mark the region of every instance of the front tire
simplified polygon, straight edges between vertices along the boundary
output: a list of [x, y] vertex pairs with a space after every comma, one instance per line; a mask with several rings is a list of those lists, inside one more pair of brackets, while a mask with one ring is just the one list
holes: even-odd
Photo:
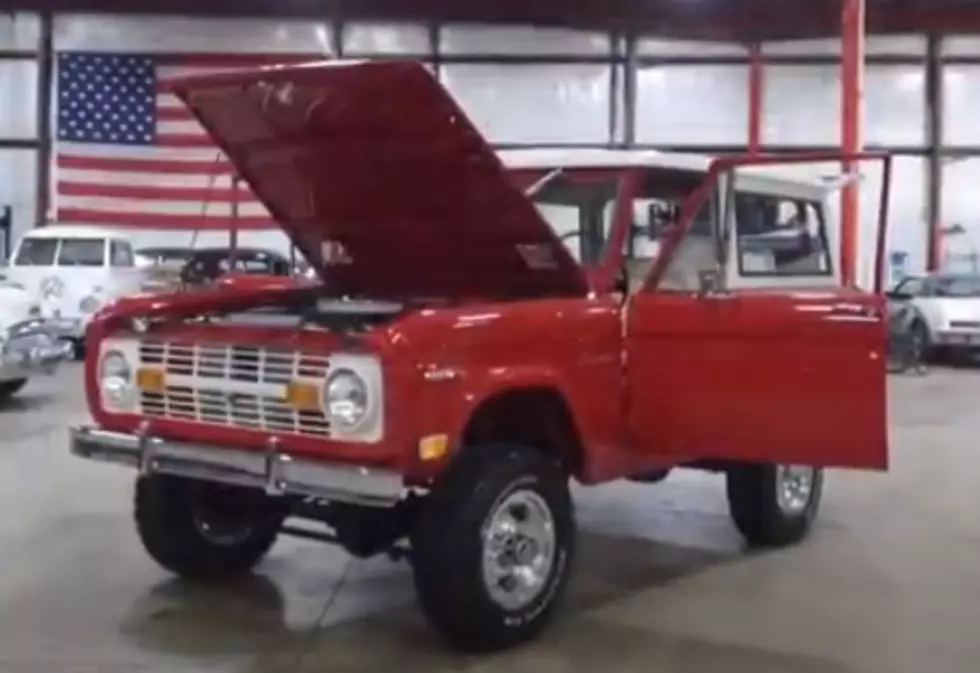
[[531, 448], [510, 445], [489, 445], [465, 449], [438, 482], [419, 515], [412, 538], [414, 581], [424, 614], [451, 647], [468, 652], [498, 651], [531, 639], [547, 624], [567, 583], [574, 554], [575, 533], [574, 510], [568, 488], [568, 477], [556, 461]]
[[165, 569], [185, 579], [200, 581], [220, 581], [246, 574], [265, 556], [275, 542], [286, 513], [285, 505], [259, 491], [164, 475], [139, 477], [136, 484], [134, 515], [139, 536], [148, 554]]
[[824, 469], [806, 466], [762, 464], [745, 464], [733, 467], [727, 473], [727, 494], [730, 511], [734, 524], [750, 545], [766, 547], [779, 547], [798, 543], [808, 535], [818, 512], [822, 494]]

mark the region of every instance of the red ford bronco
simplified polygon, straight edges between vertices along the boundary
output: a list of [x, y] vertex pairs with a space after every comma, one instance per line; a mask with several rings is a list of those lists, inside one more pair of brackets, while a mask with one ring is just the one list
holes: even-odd
[[[137, 467], [134, 519], [145, 550], [163, 567], [187, 579], [217, 581], [252, 570], [282, 533], [333, 541], [358, 557], [387, 553], [409, 559], [423, 611], [452, 646], [469, 650], [496, 650], [530, 638], [549, 621], [572, 569], [576, 532], [569, 482], [660, 481], [675, 467], [724, 472], [733, 523], [753, 545], [788, 545], [804, 538], [817, 515], [826, 467], [887, 468], [883, 298], [841, 284], [835, 229], [826, 209], [827, 185], [785, 177], [787, 163], [842, 160], [841, 155], [716, 160], [638, 151], [584, 150], [494, 152], [442, 86], [418, 63], [325, 64], [210, 76], [180, 82], [175, 89], [318, 273], [322, 283], [257, 287], [231, 285], [120, 300], [102, 310], [89, 328], [84, 380], [94, 425], [71, 430], [73, 454]], [[886, 202], [889, 158], [864, 154], [847, 160], [883, 162]]]

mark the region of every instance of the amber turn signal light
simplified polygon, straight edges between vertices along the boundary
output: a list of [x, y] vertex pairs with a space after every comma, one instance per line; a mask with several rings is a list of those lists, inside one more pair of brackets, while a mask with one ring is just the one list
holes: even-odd
[[165, 389], [165, 375], [162, 370], [149, 368], [139, 368], [136, 373], [136, 382], [138, 389], [144, 392], [157, 393], [162, 393]]
[[418, 451], [419, 458], [423, 461], [433, 461], [442, 458], [448, 450], [449, 444], [449, 440], [448, 435], [444, 434], [428, 435], [419, 440]]
[[321, 409], [320, 394], [320, 390], [318, 386], [314, 384], [299, 382], [289, 382], [287, 387], [285, 400], [287, 404], [301, 411], [317, 411]]

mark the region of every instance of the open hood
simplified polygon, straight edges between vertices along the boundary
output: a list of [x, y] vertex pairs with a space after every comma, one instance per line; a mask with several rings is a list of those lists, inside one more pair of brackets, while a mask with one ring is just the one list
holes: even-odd
[[549, 295], [576, 295], [588, 292], [584, 273], [527, 197], [513, 184], [499, 158], [444, 88], [421, 64], [410, 62], [327, 62], [315, 64], [191, 78], [175, 83], [174, 91], [187, 105], [328, 286], [337, 293], [376, 298], [512, 298]]

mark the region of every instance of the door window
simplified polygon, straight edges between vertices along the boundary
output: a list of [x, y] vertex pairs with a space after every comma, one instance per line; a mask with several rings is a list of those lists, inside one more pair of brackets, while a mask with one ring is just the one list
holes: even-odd
[[822, 204], [818, 201], [769, 194], [740, 191], [735, 194], [736, 252], [739, 275], [743, 277], [824, 277], [833, 274]]

